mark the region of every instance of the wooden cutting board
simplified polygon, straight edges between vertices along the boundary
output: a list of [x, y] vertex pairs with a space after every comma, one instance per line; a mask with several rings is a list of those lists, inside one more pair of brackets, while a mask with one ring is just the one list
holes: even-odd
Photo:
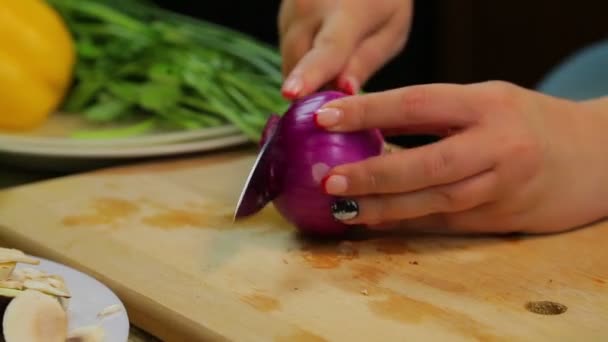
[[235, 225], [231, 223], [232, 211], [245, 177], [255, 157], [249, 153], [231, 153], [218, 156], [134, 166], [52, 180], [0, 192], [0, 239], [34, 254], [60, 261], [92, 274], [110, 286], [124, 301], [134, 323], [168, 341], [232, 340], [237, 341], [499, 341], [595, 341], [608, 340], [608, 224], [602, 223], [565, 234], [530, 238], [462, 238], [398, 234], [361, 236], [351, 239], [323, 243], [303, 239], [270, 207], [254, 218]]

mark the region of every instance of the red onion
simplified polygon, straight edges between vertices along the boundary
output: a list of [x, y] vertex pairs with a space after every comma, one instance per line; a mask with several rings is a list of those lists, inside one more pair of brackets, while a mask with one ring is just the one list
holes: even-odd
[[318, 235], [334, 235], [344, 233], [350, 226], [333, 219], [331, 206], [336, 197], [324, 193], [321, 182], [331, 168], [342, 164], [359, 161], [382, 153], [384, 140], [379, 130], [369, 130], [357, 132], [341, 133], [330, 132], [314, 124], [314, 112], [328, 102], [348, 95], [335, 91], [323, 91], [294, 101], [283, 116], [272, 115], [265, 127], [262, 144], [274, 131], [276, 135], [268, 151], [271, 155], [270, 167], [267, 187], [275, 207], [283, 217], [303, 232]]

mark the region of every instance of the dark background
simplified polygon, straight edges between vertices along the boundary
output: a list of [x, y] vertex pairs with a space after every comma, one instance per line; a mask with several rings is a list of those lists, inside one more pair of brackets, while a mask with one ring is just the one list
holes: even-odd
[[[413, 25], [406, 48], [375, 75], [363, 89], [367, 91], [376, 91], [414, 84], [438, 82], [468, 83], [489, 80], [503, 80], [533, 89], [543, 76], [569, 55], [589, 44], [607, 37], [608, 29], [608, 1], [602, 0], [553, 1], [545, 0], [416, 0]], [[247, 33], [270, 44], [278, 45], [277, 22], [280, 0], [227, 0], [221, 1], [153, 0], [161, 6], [236, 29]], [[389, 142], [411, 147], [435, 141], [436, 136], [392, 137]]]
[[[412, 31], [406, 49], [375, 76], [365, 88], [369, 91], [390, 88], [419, 83], [438, 82], [466, 83], [494, 79], [509, 81], [527, 87], [534, 87], [547, 72], [564, 58], [578, 49], [590, 43], [608, 37], [608, 1], [597, 0], [559, 1], [538, 0], [534, 1], [512, 0], [417, 0]], [[276, 17], [280, 4], [280, 0], [234, 0], [212, 1], [174, 0], [154, 0], [158, 5], [237, 29], [274, 45], [278, 44]]]

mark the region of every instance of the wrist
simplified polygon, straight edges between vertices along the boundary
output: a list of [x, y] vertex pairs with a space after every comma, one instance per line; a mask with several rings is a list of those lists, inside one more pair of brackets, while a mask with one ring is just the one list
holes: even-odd
[[[587, 148], [590, 152], [591, 162], [589, 165], [593, 170], [589, 170], [589, 175], [597, 188], [596, 198], [594, 198], [594, 204], [598, 206], [598, 214], [604, 217], [608, 217], [608, 133], [608, 96], [606, 97], [584, 101], [580, 103], [585, 109], [583, 119], [586, 123], [588, 135], [588, 143]], [[585, 175], [580, 176], [585, 178]]]
[[579, 103], [593, 111], [601, 113], [601, 112], [606, 113], [607, 110], [608, 112], [608, 96], [604, 96], [604, 97], [595, 98], [595, 99], [586, 100], [579, 102]]

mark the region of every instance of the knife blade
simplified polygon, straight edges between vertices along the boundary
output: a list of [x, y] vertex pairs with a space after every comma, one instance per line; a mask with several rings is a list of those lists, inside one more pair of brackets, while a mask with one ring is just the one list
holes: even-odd
[[274, 142], [277, 129], [273, 129], [269, 134], [261, 148], [249, 173], [238, 200], [233, 217], [233, 222], [253, 215], [261, 210], [272, 200], [275, 195], [271, 182], [272, 170], [271, 160], [272, 152], [271, 147]]

